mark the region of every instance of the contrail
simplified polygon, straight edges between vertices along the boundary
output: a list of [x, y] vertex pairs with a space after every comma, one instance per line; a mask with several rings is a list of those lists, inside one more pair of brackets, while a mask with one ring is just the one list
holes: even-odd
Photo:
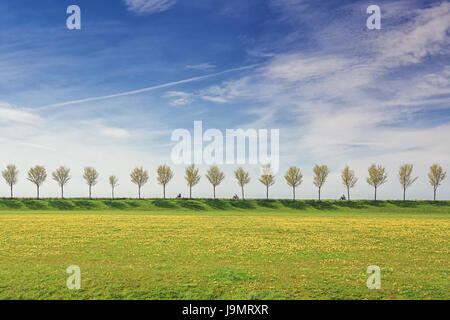
[[219, 75], [242, 70], [250, 69], [259, 65], [257, 64], [236, 68], [231, 69], [206, 75], [191, 78], [167, 83], [141, 89], [113, 94], [103, 96], [93, 97], [83, 99], [68, 101], [60, 103], [44, 106], [35, 109], [33, 110], [40, 111], [70, 105], [101, 100], [137, 94], [144, 92], [151, 91], [163, 88], [174, 86], [181, 84], [192, 82], [208, 78], [214, 77]]

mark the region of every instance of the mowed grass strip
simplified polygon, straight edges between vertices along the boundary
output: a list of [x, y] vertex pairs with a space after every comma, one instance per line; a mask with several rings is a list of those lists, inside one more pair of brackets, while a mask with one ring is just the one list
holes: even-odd
[[376, 217], [401, 217], [400, 213], [409, 218], [417, 217], [424, 218], [448, 217], [450, 212], [450, 201], [378, 201], [362, 200], [350, 201], [328, 200], [323, 201], [309, 200], [270, 200], [260, 199], [240, 200], [218, 199], [118, 199], [114, 200], [108, 199], [13, 199], [0, 198], [0, 215], [14, 213], [26, 214], [33, 213], [61, 213], [72, 214], [77, 213], [96, 214], [100, 212], [111, 214], [124, 214], [147, 213], [163, 215], [187, 215], [258, 216], [266, 215], [289, 216], [328, 216], [332, 212], [333, 216], [352, 217], [367, 216]]
[[[223, 216], [218, 210], [207, 215], [175, 215], [127, 212], [111, 214], [104, 212], [89, 213], [73, 212], [69, 214], [49, 213], [0, 213], [0, 299], [421, 299], [449, 299], [449, 236], [450, 220], [442, 214], [411, 218], [405, 213], [390, 213], [387, 217], [364, 215], [346, 217], [328, 210], [317, 216], [315, 211], [307, 215], [291, 216], [292, 212], [269, 215]], [[77, 292], [66, 289], [66, 267], [78, 264], [82, 273], [82, 289]], [[381, 269], [381, 290], [369, 290], [366, 286], [368, 265], [378, 265]]]

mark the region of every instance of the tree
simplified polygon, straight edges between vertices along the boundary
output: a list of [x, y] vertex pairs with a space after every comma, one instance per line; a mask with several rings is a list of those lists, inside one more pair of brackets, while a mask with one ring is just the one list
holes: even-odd
[[36, 185], [37, 189], [37, 199], [39, 199], [40, 193], [40, 187], [46, 179], [47, 177], [46, 169], [42, 166], [37, 165], [33, 168], [30, 168], [28, 172], [28, 180]]
[[249, 173], [245, 171], [243, 171], [245, 170], [241, 167], [234, 172], [235, 174], [235, 176], [238, 182], [238, 184], [241, 188], [242, 194], [242, 199], [246, 199], [244, 197], [244, 186], [249, 183], [250, 183], [250, 180]]
[[99, 175], [95, 168], [91, 167], [86, 167], [84, 170], [83, 178], [84, 178], [89, 187], [89, 199], [92, 199], [91, 193], [92, 187], [93, 186], [97, 184]]
[[353, 188], [356, 184], [358, 180], [359, 179], [355, 176], [355, 172], [352, 170], [350, 170], [349, 166], [346, 166], [343, 170], [341, 174], [342, 182], [346, 187], [347, 189], [347, 199], [350, 200], [350, 188]]
[[379, 165], [372, 164], [368, 169], [369, 176], [366, 180], [368, 184], [373, 186], [374, 188], [374, 199], [376, 202], [377, 198], [377, 191], [378, 187], [385, 183], [387, 180], [387, 175], [386, 170], [383, 166]]
[[406, 189], [414, 183], [418, 178], [419, 177], [412, 177], [413, 165], [411, 164], [403, 164], [399, 169], [398, 175], [399, 177], [400, 184], [402, 185], [403, 191], [403, 201], [407, 200], [406, 199]]
[[214, 200], [216, 197], [216, 191], [215, 193], [216, 188], [225, 178], [225, 176], [223, 172], [221, 172], [217, 166], [211, 166], [209, 170], [207, 172], [206, 177], [212, 185], [213, 187], [213, 192]]
[[61, 189], [61, 198], [64, 198], [64, 187], [69, 181], [71, 179], [70, 174], [70, 169], [63, 166], [62, 166], [52, 173], [52, 178], [57, 182]]
[[109, 178], [109, 183], [111, 187], [112, 191], [112, 199], [114, 199], [115, 198], [114, 193], [115, 189], [118, 185], [118, 179], [115, 175], [111, 175]]
[[324, 184], [329, 173], [329, 168], [325, 165], [315, 165], [314, 169], [313, 170], [315, 175], [314, 178], [314, 185], [319, 188], [318, 189], [318, 196], [319, 202], [321, 199], [321, 189]]
[[2, 173], [2, 175], [6, 182], [10, 187], [10, 197], [13, 198], [13, 187], [18, 181], [18, 170], [17, 170], [15, 165], [11, 164], [7, 166], [7, 167]]
[[433, 185], [434, 196], [434, 200], [436, 200], [436, 194], [438, 186], [439, 186], [446, 177], [446, 172], [442, 170], [444, 169], [438, 164], [434, 164], [430, 167], [430, 171], [428, 174], [429, 182], [432, 187]]
[[157, 180], [159, 184], [163, 186], [163, 194], [164, 200], [166, 197], [166, 185], [170, 182], [174, 175], [170, 167], [166, 165], [160, 165], [157, 170]]
[[192, 187], [199, 183], [201, 177], [200, 177], [198, 168], [196, 168], [194, 164], [193, 164], [185, 168], [185, 178], [189, 187], [190, 197], [191, 199], [192, 197]]
[[300, 168], [298, 168], [294, 166], [291, 166], [286, 173], [285, 178], [287, 184], [293, 188], [293, 200], [295, 200], [295, 195], [296, 187], [298, 187], [302, 182], [303, 175], [302, 174]]
[[149, 176], [148, 172], [141, 167], [139, 168], [135, 168], [130, 175], [131, 179], [131, 182], [137, 185], [138, 187], [138, 196], [140, 200], [141, 198], [141, 188], [148, 182]]
[[275, 184], [275, 177], [273, 173], [272, 172], [270, 164], [268, 164], [263, 167], [262, 168], [262, 173], [260, 178], [259, 181], [266, 186], [266, 199], [269, 199], [269, 187]]

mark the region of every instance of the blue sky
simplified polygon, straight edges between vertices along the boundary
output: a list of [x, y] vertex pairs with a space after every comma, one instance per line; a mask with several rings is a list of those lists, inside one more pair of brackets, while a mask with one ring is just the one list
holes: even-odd
[[[30, 196], [34, 194], [33, 186], [25, 180], [25, 171], [34, 164], [45, 164], [50, 172], [60, 165], [71, 166], [73, 179], [67, 190], [68, 194], [81, 197], [86, 191], [81, 178], [82, 167], [92, 165], [101, 172], [101, 181], [94, 191], [97, 196], [108, 196], [107, 176], [114, 173], [121, 181], [118, 195], [133, 196], [136, 190], [127, 177], [134, 166], [143, 166], [151, 172], [151, 183], [143, 189], [147, 196], [159, 196], [161, 191], [155, 180], [155, 170], [158, 164], [171, 163], [171, 132], [178, 128], [192, 129], [194, 120], [202, 120], [205, 128], [216, 128], [223, 131], [228, 128], [280, 129], [280, 171], [271, 195], [275, 197], [290, 197], [290, 191], [281, 175], [289, 165], [299, 165], [305, 177], [298, 193], [303, 198], [315, 198], [316, 190], [312, 183], [312, 168], [315, 163], [326, 163], [331, 169], [329, 180], [323, 190], [324, 197], [337, 198], [344, 192], [338, 173], [348, 163], [361, 179], [354, 190], [355, 197], [370, 198], [373, 192], [365, 181], [367, 167], [374, 162], [388, 167], [389, 181], [380, 191], [380, 198], [396, 198], [402, 196], [396, 175], [399, 166], [406, 162], [415, 164], [419, 179], [409, 192], [411, 198], [430, 198], [432, 193], [425, 176], [429, 165], [437, 161], [448, 170], [450, 162], [450, 65], [449, 47], [450, 3], [443, 1], [317, 1], [299, 0], [237, 1], [193, 0], [36, 1], [20, 0], [0, 3], [0, 140], [2, 147], [0, 166], [15, 162], [21, 170], [21, 180], [17, 187], [17, 195]], [[81, 7], [82, 30], [66, 29], [66, 9], [71, 3]], [[366, 9], [372, 3], [381, 7], [381, 30], [368, 30]], [[218, 196], [229, 197], [238, 190], [231, 172], [237, 166], [223, 166], [228, 178], [218, 190]], [[173, 166], [176, 176], [169, 189], [170, 196], [187, 191], [183, 178], [183, 166]], [[246, 166], [253, 178], [249, 192], [252, 197], [264, 197], [264, 188], [257, 180], [258, 166]], [[194, 192], [198, 196], [208, 196], [212, 190], [204, 178]], [[43, 189], [44, 196], [57, 196], [57, 185], [49, 179]], [[449, 198], [450, 188], [447, 180], [439, 192], [442, 198]], [[163, 86], [133, 94], [133, 90]], [[0, 193], [8, 193], [6, 184]]]

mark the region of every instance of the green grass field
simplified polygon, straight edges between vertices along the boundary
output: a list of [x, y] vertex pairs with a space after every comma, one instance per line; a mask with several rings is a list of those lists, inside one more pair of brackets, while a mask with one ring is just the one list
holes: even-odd
[[[450, 247], [449, 242], [450, 220], [450, 202], [351, 201], [281, 201], [252, 200], [246, 201], [220, 200], [92, 200], [78, 199], [64, 200], [0, 199], [0, 299], [450, 299]], [[66, 286], [66, 267], [77, 264], [82, 270], [82, 290], [69, 290]], [[381, 269], [381, 290], [369, 290], [366, 286], [368, 265], [378, 265]]]

